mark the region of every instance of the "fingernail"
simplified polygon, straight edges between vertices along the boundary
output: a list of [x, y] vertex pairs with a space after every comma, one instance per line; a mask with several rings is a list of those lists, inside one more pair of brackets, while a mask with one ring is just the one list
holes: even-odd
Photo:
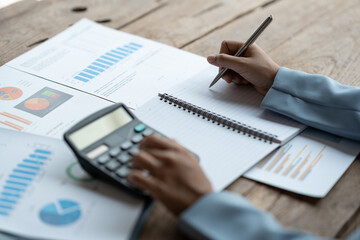
[[215, 57], [216, 59], [215, 55], [211, 55], [207, 57], [208, 62], [210, 63], [214, 63], [215, 61]]

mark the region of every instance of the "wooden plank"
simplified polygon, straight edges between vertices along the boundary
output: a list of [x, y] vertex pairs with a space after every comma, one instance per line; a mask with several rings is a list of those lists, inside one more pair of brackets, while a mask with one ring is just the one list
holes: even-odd
[[166, 5], [166, 0], [131, 1], [123, 0], [49, 0], [45, 1], [25, 0], [6, 7], [0, 10], [0, 66], [8, 61], [25, 52], [33, 47], [67, 28], [70, 25], [83, 18], [87, 18], [101, 22], [110, 27], [117, 27], [126, 25], [161, 8]]
[[207, 34], [215, 29], [219, 28], [228, 23], [238, 18], [271, 1], [269, 0], [254, 0], [250, 1], [246, 0], [199, 0], [195, 1], [191, 0], [187, 0], [177, 1], [173, 0], [161, 10], [144, 18], [128, 27], [122, 28], [121, 30], [132, 33], [170, 45], [177, 47], [181, 47]]
[[[358, 25], [358, 18], [360, 11], [360, 7], [358, 3], [350, 0], [346, 1], [321, 1], [311, 0], [303, 1], [290, 0], [277, 2], [241, 18], [214, 32], [186, 47], [183, 49], [205, 56], [217, 52], [220, 44], [223, 39], [245, 40], [262, 20], [270, 13], [274, 14], [275, 20], [259, 39], [258, 44], [264, 48], [280, 64], [292, 68], [314, 73], [325, 74], [345, 84], [360, 86], [360, 71], [358, 67], [360, 63], [360, 51], [357, 47], [356, 42], [360, 37], [360, 32], [354, 26]], [[342, 237], [349, 234], [350, 230], [360, 225], [350, 224], [349, 221], [359, 221], [358, 213], [360, 208], [359, 197], [360, 191], [358, 187], [360, 172], [360, 163], [358, 158], [330, 193], [323, 199], [316, 201], [259, 184], [255, 184], [252, 189], [247, 191], [244, 195], [259, 208], [270, 211], [284, 226], [302, 229], [325, 237]], [[238, 192], [239, 186], [250, 180], [241, 179], [230, 186], [230, 190]]]

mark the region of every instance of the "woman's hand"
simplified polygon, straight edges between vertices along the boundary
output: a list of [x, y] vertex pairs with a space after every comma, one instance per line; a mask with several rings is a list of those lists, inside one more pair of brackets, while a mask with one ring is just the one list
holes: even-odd
[[[134, 155], [133, 160], [133, 169], [128, 178], [129, 182], [138, 187], [147, 191], [151, 196], [160, 201], [172, 212], [177, 215], [187, 208], [204, 195], [213, 191], [210, 183], [199, 165], [198, 160], [193, 154], [173, 140], [154, 135], [151, 135], [143, 140], [140, 146], [140, 150], [138, 154]], [[144, 174], [144, 170], [148, 170], [148, 174]]]
[[275, 77], [279, 69], [279, 65], [272, 60], [260, 47], [255, 44], [251, 45], [245, 52], [244, 57], [237, 57], [233, 56], [244, 43], [233, 41], [223, 41], [220, 50], [220, 54], [212, 55], [208, 56], [207, 60], [211, 64], [219, 67], [219, 72], [224, 68], [232, 69], [223, 74], [223, 80], [229, 83], [233, 82], [237, 84], [252, 84], [260, 94], [265, 95], [271, 87]]

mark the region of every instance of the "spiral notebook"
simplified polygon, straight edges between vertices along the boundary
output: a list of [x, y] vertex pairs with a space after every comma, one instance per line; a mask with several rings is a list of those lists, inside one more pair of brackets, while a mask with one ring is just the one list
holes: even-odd
[[200, 156], [200, 163], [211, 181], [215, 189], [219, 190], [224, 188], [272, 151], [287, 142], [303, 130], [305, 126], [281, 115], [259, 108], [263, 97], [250, 86], [238, 86], [234, 84], [228, 84], [223, 81], [218, 82], [212, 89], [207, 88], [212, 79], [217, 73], [217, 68], [210, 67], [201, 73], [164, 93], [159, 94], [136, 111], [137, 116], [145, 122], [170, 137], [174, 138], [186, 147]]

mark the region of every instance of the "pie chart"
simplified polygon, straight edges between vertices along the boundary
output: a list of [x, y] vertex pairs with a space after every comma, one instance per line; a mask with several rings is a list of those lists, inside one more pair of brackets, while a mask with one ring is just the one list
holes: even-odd
[[27, 109], [32, 110], [42, 110], [47, 108], [48, 106], [49, 108], [50, 103], [47, 99], [41, 98], [32, 98], [25, 101], [24, 105]]
[[3, 87], [5, 88], [0, 88], [0, 100], [14, 100], [22, 96], [23, 93], [21, 89], [14, 87]]
[[59, 200], [54, 202], [53, 202], [46, 205], [40, 210], [39, 216], [42, 221], [47, 224], [55, 226], [62, 226], [71, 224], [75, 222], [80, 218], [81, 214], [81, 210], [79, 204], [73, 201], [69, 200]]

